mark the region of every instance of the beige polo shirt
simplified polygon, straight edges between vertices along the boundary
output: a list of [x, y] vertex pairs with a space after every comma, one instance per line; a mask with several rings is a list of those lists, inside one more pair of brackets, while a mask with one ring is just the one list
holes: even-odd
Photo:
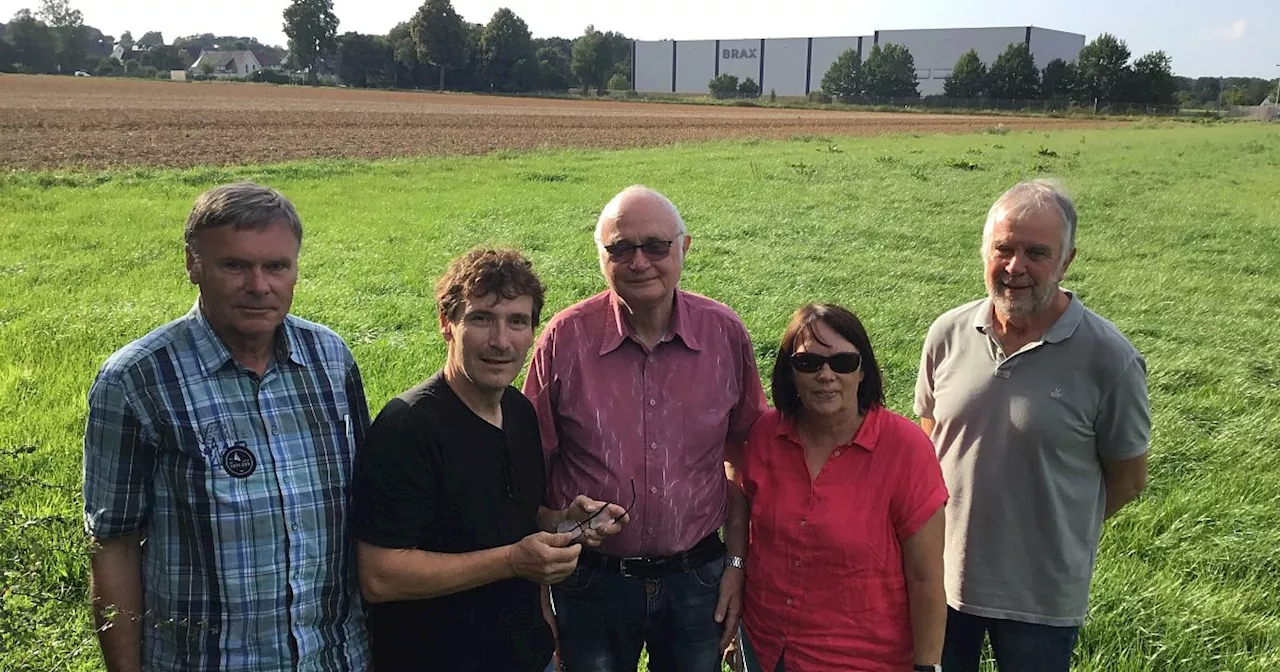
[[1073, 295], [1069, 307], [1043, 338], [1014, 353], [1003, 353], [993, 334], [991, 303], [985, 299], [963, 305], [940, 316], [927, 332], [915, 394], [914, 412], [936, 422], [932, 436], [951, 498], [946, 508], [945, 585], [950, 607], [973, 615], [1057, 626], [1081, 625], [1087, 612], [1089, 589], [1106, 504], [1100, 458], [1120, 460], [1141, 456], [1148, 450], [1150, 420], [1144, 359], [1113, 324], [1084, 307]]

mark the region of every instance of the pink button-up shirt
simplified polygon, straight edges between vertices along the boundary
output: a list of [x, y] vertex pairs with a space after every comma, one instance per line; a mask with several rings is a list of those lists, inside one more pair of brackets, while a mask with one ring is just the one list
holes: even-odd
[[702, 296], [677, 290], [669, 331], [651, 352], [634, 340], [615, 297], [607, 291], [565, 309], [548, 322], [537, 343], [523, 391], [537, 410], [548, 471], [549, 504], [562, 509], [579, 493], [625, 506], [631, 501], [630, 481], [634, 478], [636, 497], [629, 526], [603, 544], [600, 552], [615, 556], [665, 556], [686, 551], [724, 524], [727, 509], [724, 444], [744, 442], [753, 423], [766, 407], [749, 335], [738, 316], [727, 306]]

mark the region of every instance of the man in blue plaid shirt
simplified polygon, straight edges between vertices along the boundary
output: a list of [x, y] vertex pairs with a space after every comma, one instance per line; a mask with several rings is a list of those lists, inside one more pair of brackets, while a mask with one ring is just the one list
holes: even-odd
[[160, 670], [365, 670], [368, 648], [348, 518], [353, 459], [369, 421], [359, 370], [343, 340], [327, 328], [290, 315], [302, 226], [292, 205], [277, 192], [247, 182], [214, 188], [198, 197], [185, 228], [187, 272], [200, 295], [191, 312], [117, 351], [103, 365], [90, 391], [84, 447], [85, 526], [93, 538], [92, 595], [106, 667], [109, 671]]

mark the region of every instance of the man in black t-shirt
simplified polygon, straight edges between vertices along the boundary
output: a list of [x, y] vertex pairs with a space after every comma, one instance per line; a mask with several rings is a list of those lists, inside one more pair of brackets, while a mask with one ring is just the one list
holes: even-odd
[[543, 288], [525, 258], [512, 251], [475, 250], [453, 261], [436, 288], [439, 322], [449, 351], [444, 369], [391, 401], [377, 417], [356, 460], [354, 504], [360, 583], [366, 600], [374, 669], [380, 672], [428, 669], [542, 671], [550, 660], [556, 643], [539, 599], [543, 586], [561, 582], [575, 568], [581, 545], [596, 546], [606, 536], [619, 532], [628, 519], [623, 507], [579, 495], [564, 511], [544, 508], [545, 474], [537, 419], [531, 403], [511, 384], [524, 364], [543, 305]]

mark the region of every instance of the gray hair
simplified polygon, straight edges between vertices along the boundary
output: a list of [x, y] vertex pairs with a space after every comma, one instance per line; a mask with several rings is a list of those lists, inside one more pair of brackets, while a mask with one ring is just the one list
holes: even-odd
[[1042, 178], [1016, 184], [1001, 195], [989, 210], [983, 232], [982, 245], [984, 255], [990, 241], [990, 235], [997, 218], [1002, 215], [1020, 219], [1034, 213], [1051, 210], [1057, 214], [1062, 227], [1063, 245], [1061, 255], [1064, 260], [1075, 247], [1077, 216], [1075, 205], [1060, 182], [1053, 179]]
[[620, 192], [604, 207], [599, 216], [594, 232], [594, 238], [598, 252], [602, 259], [605, 253], [602, 233], [605, 222], [615, 217], [617, 212], [623, 201], [629, 198], [638, 197], [652, 198], [668, 211], [677, 226], [677, 238], [676, 242], [677, 254], [683, 256], [683, 247], [680, 243], [681, 239], [687, 236], [687, 227], [677, 208], [669, 199], [659, 192], [643, 185], [637, 184], [628, 187]]
[[189, 248], [196, 251], [199, 233], [206, 230], [230, 225], [236, 230], [262, 230], [277, 222], [287, 225], [300, 245], [302, 241], [302, 227], [299, 216], [291, 202], [276, 190], [247, 181], [215, 187], [201, 194], [197, 199], [187, 219], [184, 231], [184, 241]]

